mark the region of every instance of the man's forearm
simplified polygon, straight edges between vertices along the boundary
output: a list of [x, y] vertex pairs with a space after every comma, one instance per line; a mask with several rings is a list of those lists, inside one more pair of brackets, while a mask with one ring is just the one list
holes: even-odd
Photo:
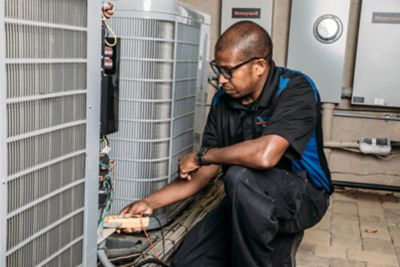
[[150, 205], [152, 209], [156, 209], [173, 203], [184, 199], [193, 195], [199, 191], [207, 185], [217, 175], [219, 170], [219, 166], [215, 165], [208, 166], [204, 166], [199, 169], [194, 173], [192, 175], [192, 180], [177, 178], [169, 184], [160, 190], [146, 197], [145, 199]]
[[220, 164], [239, 165], [257, 169], [266, 169], [275, 166], [289, 146], [288, 141], [282, 137], [273, 135], [263, 136], [259, 138], [242, 142], [237, 144], [221, 148], [213, 148], [208, 150], [204, 158], [204, 161], [210, 164]]

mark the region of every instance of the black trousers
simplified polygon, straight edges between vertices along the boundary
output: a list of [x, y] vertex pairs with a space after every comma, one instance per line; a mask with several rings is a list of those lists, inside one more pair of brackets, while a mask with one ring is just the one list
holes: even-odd
[[219, 206], [211, 212], [190, 231], [174, 256], [172, 262], [172, 267], [218, 267], [295, 266], [295, 253], [302, 239], [304, 230], [316, 224], [322, 217], [328, 206], [329, 195], [323, 190], [318, 190], [313, 187], [304, 176], [291, 173], [285, 170], [274, 168], [263, 171], [259, 171], [237, 166], [231, 166], [224, 176], [225, 191], [226, 196]]

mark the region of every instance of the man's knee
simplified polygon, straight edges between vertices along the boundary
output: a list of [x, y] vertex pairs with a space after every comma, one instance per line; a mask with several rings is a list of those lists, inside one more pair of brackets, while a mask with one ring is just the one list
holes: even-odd
[[245, 167], [239, 166], [231, 166], [226, 172], [224, 176], [224, 180], [225, 190], [228, 195], [232, 194], [237, 191], [238, 188], [242, 186], [250, 179], [252, 175], [251, 170]]

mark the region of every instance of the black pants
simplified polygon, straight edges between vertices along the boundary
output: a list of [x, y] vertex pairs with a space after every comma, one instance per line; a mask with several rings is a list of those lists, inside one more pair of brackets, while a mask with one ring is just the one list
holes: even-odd
[[275, 168], [263, 171], [258, 171], [238, 166], [231, 166], [224, 177], [226, 196], [219, 206], [211, 212], [190, 231], [172, 260], [172, 267], [220, 267], [295, 266], [295, 252], [302, 238], [304, 229], [308, 228], [316, 224], [322, 217], [328, 206], [328, 194], [323, 190], [316, 190], [305, 178], [287, 171]]

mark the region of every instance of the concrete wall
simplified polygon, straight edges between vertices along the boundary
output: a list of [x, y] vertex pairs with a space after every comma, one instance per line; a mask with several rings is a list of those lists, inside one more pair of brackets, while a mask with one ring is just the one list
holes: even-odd
[[[343, 98], [340, 104], [334, 106], [334, 116], [325, 120], [325, 137], [331, 141], [356, 141], [362, 137], [389, 137], [393, 140], [400, 140], [400, 122], [378, 119], [359, 119], [357, 115], [368, 115], [372, 117], [383, 117], [388, 114], [394, 117], [400, 115], [400, 109], [395, 109], [368, 107], [352, 106], [349, 99]], [[395, 155], [387, 158], [380, 158], [368, 155], [364, 155], [343, 149], [326, 149], [334, 181], [335, 180], [374, 183], [400, 186], [400, 158]], [[289, 26], [290, 22], [291, 0], [275, 0], [272, 33], [272, 38], [274, 45], [274, 59], [277, 65], [286, 65], [287, 55]], [[361, 0], [351, 0], [348, 34], [347, 38], [343, 85], [344, 91], [350, 94], [353, 83], [354, 64], [357, 42], [358, 24], [361, 4]], [[219, 35], [221, 0], [207, 0], [203, 1], [187, 0], [182, 0], [182, 2], [209, 13], [212, 17], [212, 34], [210, 52], [210, 57], [213, 58], [214, 44]], [[343, 112], [352, 117], [344, 117], [337, 114]], [[209, 93], [210, 97], [214, 94], [215, 89], [210, 88]]]

